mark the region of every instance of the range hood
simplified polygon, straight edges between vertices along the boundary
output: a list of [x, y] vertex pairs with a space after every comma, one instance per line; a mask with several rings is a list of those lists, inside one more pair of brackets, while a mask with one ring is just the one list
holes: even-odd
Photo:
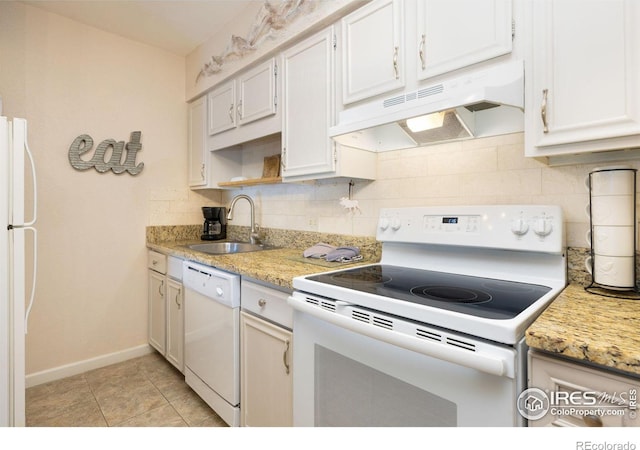
[[524, 118], [524, 69], [522, 60], [498, 65], [489, 68], [472, 72], [412, 91], [348, 108], [340, 113], [338, 124], [329, 129], [329, 135], [337, 142], [346, 146], [375, 151], [388, 151], [420, 146], [442, 142], [509, 133], [523, 130]]

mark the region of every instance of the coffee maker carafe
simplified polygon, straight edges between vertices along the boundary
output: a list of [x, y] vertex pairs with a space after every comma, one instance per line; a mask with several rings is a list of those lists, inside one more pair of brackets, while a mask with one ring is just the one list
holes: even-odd
[[204, 218], [203, 231], [201, 236], [201, 240], [219, 240], [226, 239], [227, 216], [226, 207], [202, 207], [203, 214]]

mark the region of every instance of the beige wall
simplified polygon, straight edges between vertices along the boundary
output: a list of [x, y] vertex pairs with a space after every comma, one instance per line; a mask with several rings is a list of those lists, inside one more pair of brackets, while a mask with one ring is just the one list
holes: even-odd
[[[194, 222], [203, 199], [186, 189], [186, 106], [184, 102], [184, 58], [141, 44], [14, 2], [0, 2], [0, 95], [3, 99], [4, 115], [27, 117], [29, 126], [29, 141], [35, 156], [38, 176], [39, 230], [38, 286], [27, 338], [27, 370], [28, 374], [144, 345], [147, 331], [145, 225]], [[89, 134], [95, 141], [94, 148], [104, 139], [129, 140], [130, 132], [142, 131], [142, 148], [136, 160], [146, 165], [139, 175], [100, 173], [93, 169], [81, 172], [70, 167], [67, 154], [70, 145], [79, 134]]]

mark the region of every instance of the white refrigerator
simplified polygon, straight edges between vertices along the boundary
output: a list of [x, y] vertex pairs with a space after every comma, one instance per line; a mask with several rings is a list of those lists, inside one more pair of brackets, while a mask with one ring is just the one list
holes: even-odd
[[[36, 186], [35, 169], [32, 156], [27, 144], [27, 122], [23, 119], [10, 119], [0, 116], [0, 256], [3, 260], [0, 264], [0, 426], [25, 426], [25, 335], [27, 331], [27, 319], [33, 303], [35, 287], [35, 270], [37, 263], [37, 236], [34, 226], [36, 219]], [[27, 261], [25, 251], [27, 239], [33, 239], [33, 264], [33, 274], [26, 274]], [[33, 184], [33, 205], [29, 207], [30, 211], [25, 213], [25, 180]], [[31, 286], [27, 289], [26, 283]]]

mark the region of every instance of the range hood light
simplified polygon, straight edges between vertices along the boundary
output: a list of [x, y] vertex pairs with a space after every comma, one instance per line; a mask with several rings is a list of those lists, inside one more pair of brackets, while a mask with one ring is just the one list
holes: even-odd
[[407, 127], [414, 133], [443, 127], [445, 113], [444, 111], [420, 116], [412, 118], [406, 120]]

